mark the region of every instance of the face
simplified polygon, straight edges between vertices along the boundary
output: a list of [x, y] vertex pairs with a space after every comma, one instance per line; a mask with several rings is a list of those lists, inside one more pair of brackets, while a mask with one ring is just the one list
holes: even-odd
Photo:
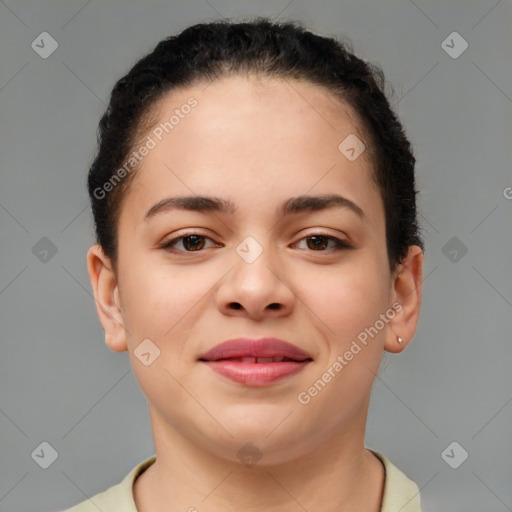
[[[182, 436], [213, 454], [236, 462], [241, 447], [251, 441], [271, 463], [306, 455], [327, 440], [363, 434], [369, 395], [384, 349], [391, 347], [399, 334], [406, 340], [414, 334], [418, 304], [407, 306], [404, 293], [419, 282], [390, 275], [387, 258], [383, 201], [372, 180], [368, 150], [351, 160], [338, 147], [349, 135], [365, 141], [350, 110], [319, 86], [293, 81], [232, 77], [208, 85], [202, 84], [170, 93], [159, 104], [157, 122], [148, 134], [156, 143], [144, 157], [124, 200], [120, 219], [118, 272], [115, 277], [107, 260], [92, 248], [88, 256], [89, 270], [98, 298], [104, 305], [100, 312], [110, 349], [128, 350], [136, 378], [148, 400], [155, 436]], [[288, 363], [298, 369], [271, 382], [248, 376], [242, 383], [214, 370], [212, 364], [199, 360], [203, 354], [223, 341], [240, 337], [279, 338], [306, 352], [311, 360], [303, 364]], [[229, 204], [232, 208], [204, 209], [205, 201], [187, 209], [161, 201], [182, 196], [205, 196]], [[306, 200], [291, 202], [300, 196], [340, 196], [337, 201], [316, 209], [307, 207]], [[158, 129], [177, 109], [179, 113], [167, 133]], [[193, 108], [185, 108], [192, 96], [197, 102]]]

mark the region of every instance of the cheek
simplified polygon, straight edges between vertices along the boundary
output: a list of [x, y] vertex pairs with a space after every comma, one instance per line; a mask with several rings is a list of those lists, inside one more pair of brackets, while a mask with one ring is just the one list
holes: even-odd
[[161, 343], [184, 327], [181, 322], [207, 292], [207, 283], [202, 282], [198, 275], [188, 269], [153, 263], [148, 263], [144, 265], [133, 265], [123, 277], [123, 318], [133, 344], [144, 338], [154, 338], [157, 343]]
[[305, 302], [311, 311], [324, 322], [330, 339], [335, 343], [344, 344], [349, 341], [368, 326], [373, 324], [386, 309], [386, 301], [385, 276], [371, 257], [366, 257], [361, 250], [359, 255], [350, 262], [337, 268], [326, 268], [324, 273], [312, 272], [303, 284], [302, 296], [307, 298]]

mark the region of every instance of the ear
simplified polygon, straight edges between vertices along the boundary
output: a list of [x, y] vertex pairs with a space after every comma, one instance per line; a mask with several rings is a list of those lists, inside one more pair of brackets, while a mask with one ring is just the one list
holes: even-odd
[[94, 294], [98, 315], [101, 323], [105, 331], [105, 338], [107, 346], [112, 350], [118, 352], [127, 351], [126, 333], [124, 327], [117, 279], [110, 260], [103, 252], [101, 246], [96, 244], [91, 247], [87, 253], [87, 267], [91, 284]]
[[[396, 353], [402, 352], [413, 337], [417, 327], [420, 312], [422, 293], [423, 272], [424, 252], [419, 246], [411, 245], [404, 261], [398, 267], [392, 277], [391, 303], [397, 305], [392, 308], [396, 311], [395, 316], [389, 321], [384, 348], [389, 352]], [[402, 344], [397, 341], [398, 337], [403, 339]]]

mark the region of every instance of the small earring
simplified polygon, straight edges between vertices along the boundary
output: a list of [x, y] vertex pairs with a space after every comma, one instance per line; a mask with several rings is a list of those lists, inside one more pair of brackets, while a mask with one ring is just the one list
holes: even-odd
[[401, 343], [403, 342], [403, 338], [399, 337], [397, 339], [398, 343], [402, 344]]

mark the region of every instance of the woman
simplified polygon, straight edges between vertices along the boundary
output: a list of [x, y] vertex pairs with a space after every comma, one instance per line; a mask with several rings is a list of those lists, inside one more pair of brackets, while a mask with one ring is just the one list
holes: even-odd
[[128, 351], [137, 381], [148, 401], [156, 454], [133, 469], [121, 483], [69, 510], [75, 512], [92, 510], [141, 512], [180, 511], [324, 511], [409, 512], [420, 510], [419, 488], [384, 455], [363, 445], [371, 389], [384, 351], [401, 353], [415, 334], [421, 303], [423, 244], [417, 222], [414, 159], [411, 147], [383, 92], [383, 72], [352, 55], [346, 44], [310, 33], [296, 23], [274, 23], [261, 18], [249, 23], [217, 22], [193, 26], [161, 42], [117, 82], [100, 125], [99, 149], [88, 180], [98, 242], [87, 251], [88, 270], [107, 344], [114, 351]]

